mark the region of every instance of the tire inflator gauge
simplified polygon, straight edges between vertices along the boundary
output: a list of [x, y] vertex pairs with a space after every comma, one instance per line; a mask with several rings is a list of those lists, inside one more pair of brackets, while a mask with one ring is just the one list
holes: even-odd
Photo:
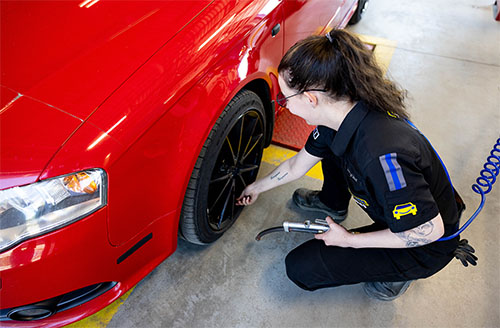
[[289, 232], [300, 232], [318, 234], [323, 233], [329, 230], [329, 226], [326, 220], [322, 219], [316, 219], [312, 222], [309, 220], [307, 220], [302, 223], [298, 222], [293, 222], [285, 221], [282, 226], [275, 227], [267, 229], [259, 233], [255, 238], [258, 242], [264, 235], [274, 232], [282, 232], [280, 231]]

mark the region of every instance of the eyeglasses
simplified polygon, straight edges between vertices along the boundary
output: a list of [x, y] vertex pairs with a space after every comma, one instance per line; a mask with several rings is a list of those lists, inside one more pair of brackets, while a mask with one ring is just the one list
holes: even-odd
[[299, 95], [305, 92], [312, 91], [327, 92], [327, 90], [323, 89], [307, 89], [295, 94], [285, 97], [281, 91], [277, 96], [276, 102], [277, 102], [279, 106], [283, 107], [287, 107], [287, 100], [292, 97]]

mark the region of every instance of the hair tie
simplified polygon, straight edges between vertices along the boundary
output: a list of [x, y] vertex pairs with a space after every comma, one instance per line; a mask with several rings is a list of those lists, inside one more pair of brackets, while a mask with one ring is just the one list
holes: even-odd
[[326, 35], [326, 37], [329, 41], [329, 42], [333, 44], [333, 39], [329, 32], [327, 33], [326, 33], [325, 37]]

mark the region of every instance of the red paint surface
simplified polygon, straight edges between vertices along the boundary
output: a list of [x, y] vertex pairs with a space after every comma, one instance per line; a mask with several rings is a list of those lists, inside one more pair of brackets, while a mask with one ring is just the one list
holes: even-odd
[[[327, 2], [333, 16], [337, 4], [326, 1], [248, 1], [100, 1], [88, 8], [79, 6], [80, 1], [0, 1], [1, 38], [0, 151], [0, 190], [90, 168], [103, 168], [108, 176], [108, 205], [83, 219], [44, 235], [27, 240], [0, 254], [0, 271], [2, 282], [0, 296], [2, 309], [20, 306], [40, 301], [100, 282], [115, 281], [119, 283], [112, 290], [76, 308], [58, 313], [49, 318], [29, 323], [15, 322], [16, 326], [62, 326], [83, 318], [108, 305], [134, 285], [175, 250], [180, 210], [189, 178], [201, 148], [219, 115], [235, 94], [250, 83], [260, 83], [264, 86], [261, 97], [274, 99], [279, 89], [276, 69], [286, 44], [297, 41], [302, 35], [296, 28], [287, 33], [291, 20], [312, 13]], [[321, 19], [303, 23], [301, 28], [308, 32], [324, 29], [331, 17], [325, 11]], [[150, 233], [154, 237], [123, 262], [117, 265], [117, 258]], [[281, 30], [275, 37], [271, 37], [271, 29], [280, 22]], [[15, 324], [5, 321], [0, 326]]]

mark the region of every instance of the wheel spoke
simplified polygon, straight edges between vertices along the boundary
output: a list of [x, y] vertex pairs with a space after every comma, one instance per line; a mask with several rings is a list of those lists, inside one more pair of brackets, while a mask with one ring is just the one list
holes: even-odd
[[233, 148], [229, 139], [227, 135], [226, 137], [226, 140], [229, 146], [231, 152], [234, 165], [238, 164], [237, 163], [237, 157], [235, 156]]
[[223, 194], [225, 190], [232, 180], [233, 179], [228, 179], [226, 183], [222, 189], [220, 193], [214, 202], [213, 201], [212, 207], [209, 208], [209, 212], [211, 213], [215, 207], [219, 200]]
[[243, 173], [255, 170], [259, 168], [259, 165], [247, 165], [243, 168], [241, 168], [239, 172], [242, 173]]
[[245, 165], [244, 167], [239, 170], [238, 176], [241, 181], [243, 185], [243, 189], [246, 188], [247, 184], [244, 178], [243, 177], [243, 173], [250, 172], [259, 169], [259, 165]]
[[255, 142], [252, 146], [250, 150], [242, 157], [241, 162], [243, 162], [253, 150], [259, 142], [260, 140], [263, 136], [263, 134], [259, 134], [258, 137]]
[[230, 179], [232, 175], [233, 174], [230, 173], [226, 174], [222, 176], [215, 178], [210, 181], [210, 184], [217, 182], [227, 180], [225, 179]]
[[236, 164], [237, 162], [238, 161], [241, 149], [243, 135], [244, 125], [245, 116], [244, 115], [241, 119], [240, 124], [240, 131], [238, 145], [237, 153], [236, 158]]
[[[256, 128], [257, 124], [260, 121], [257, 119], [255, 119], [254, 122], [251, 133], [250, 133], [248, 141], [244, 151], [243, 154], [247, 154], [247, 150], [250, 144]], [[243, 161], [246, 156], [244, 155], [242, 160], [240, 161]]]
[[234, 183], [234, 179], [231, 187], [227, 196], [221, 213], [219, 218], [219, 222], [217, 223], [217, 227], [220, 229], [222, 221], [223, 221], [224, 215], [227, 208], [227, 206], [232, 194], [234, 194], [234, 192], [232, 192], [234, 189], [235, 184]]
[[243, 189], [247, 187], [247, 185], [241, 174], [238, 175], [238, 176], [240, 179], [243, 185]]
[[234, 212], [236, 200], [236, 180], [233, 180], [232, 190], [231, 194], [232, 198], [230, 203], [231, 205], [231, 215], [230, 220], [232, 220], [234, 218], [235, 214]]

